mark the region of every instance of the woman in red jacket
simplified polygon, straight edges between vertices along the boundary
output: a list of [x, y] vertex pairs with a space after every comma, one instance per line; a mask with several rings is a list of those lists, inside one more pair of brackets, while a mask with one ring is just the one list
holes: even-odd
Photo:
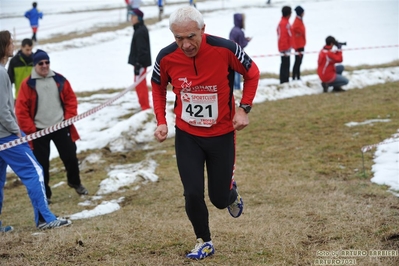
[[293, 69], [293, 80], [297, 79], [300, 80], [300, 67], [302, 62], [303, 56], [304, 48], [306, 44], [306, 34], [305, 27], [303, 22], [304, 10], [301, 6], [297, 6], [295, 9], [297, 15], [295, 19], [292, 27], [293, 37], [293, 47], [295, 50], [295, 61]]

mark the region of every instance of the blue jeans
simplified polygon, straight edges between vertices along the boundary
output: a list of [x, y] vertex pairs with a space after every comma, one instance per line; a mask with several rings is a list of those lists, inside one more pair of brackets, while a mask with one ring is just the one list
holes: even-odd
[[240, 90], [241, 88], [241, 74], [237, 72], [235, 72], [234, 81], [234, 89], [236, 90]]
[[349, 81], [346, 77], [342, 76], [342, 73], [344, 69], [344, 66], [342, 65], [337, 65], [335, 66], [336, 70], [336, 77], [334, 81], [330, 83], [328, 83], [328, 86], [339, 87], [346, 85], [350, 82]]
[[[9, 165], [25, 186], [29, 197], [33, 206], [36, 226], [38, 226], [40, 216], [48, 223], [53, 221], [57, 218], [49, 209], [46, 197], [44, 183], [43, 173], [41, 165], [37, 161], [30, 148], [26, 142], [22, 144], [5, 150], [0, 151], [0, 214], [3, 203], [3, 190], [6, 179], [6, 173], [7, 165]], [[14, 134], [0, 139], [0, 144], [2, 144], [18, 139], [17, 135]]]

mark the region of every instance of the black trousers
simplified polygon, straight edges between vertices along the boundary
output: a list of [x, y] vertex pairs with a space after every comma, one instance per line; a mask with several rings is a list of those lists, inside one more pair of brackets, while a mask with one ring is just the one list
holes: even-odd
[[232, 187], [232, 181], [234, 176], [235, 152], [235, 132], [215, 137], [200, 137], [189, 134], [176, 128], [175, 145], [177, 164], [184, 191], [186, 213], [192, 225], [197, 238], [201, 238], [205, 241], [211, 241], [211, 236], [209, 226], [209, 215], [204, 197], [205, 184], [204, 169], [204, 165], [206, 165], [208, 181], [208, 192], [210, 200], [214, 206], [219, 209], [223, 209], [234, 202], [237, 197], [237, 193]]
[[281, 56], [280, 74], [280, 84], [287, 82], [289, 82], [290, 61], [290, 57], [289, 55], [287, 56]]
[[49, 171], [50, 163], [49, 159], [50, 153], [50, 141], [53, 141], [59, 153], [60, 158], [62, 161], [66, 170], [68, 183], [72, 185], [79, 185], [81, 184], [78, 161], [76, 153], [77, 148], [75, 142], [72, 141], [70, 134], [70, 127], [66, 127], [43, 137], [33, 140], [33, 152], [36, 158], [41, 165], [43, 169], [44, 181], [46, 191], [46, 195], [49, 200], [52, 195], [51, 189], [49, 185], [50, 176]]
[[295, 55], [295, 62], [293, 68], [293, 72], [292, 74], [293, 80], [298, 79], [299, 81], [300, 77], [300, 67], [303, 59], [303, 55], [305, 54], [302, 53], [304, 50], [304, 48], [298, 48], [296, 51], [296, 53], [300, 53]]

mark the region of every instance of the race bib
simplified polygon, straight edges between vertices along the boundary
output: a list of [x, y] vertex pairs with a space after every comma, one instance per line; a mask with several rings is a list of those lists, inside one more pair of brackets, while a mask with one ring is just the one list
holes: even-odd
[[181, 119], [193, 126], [206, 127], [210, 127], [217, 122], [218, 114], [218, 98], [216, 93], [205, 94], [185, 93], [181, 93], [182, 111]]

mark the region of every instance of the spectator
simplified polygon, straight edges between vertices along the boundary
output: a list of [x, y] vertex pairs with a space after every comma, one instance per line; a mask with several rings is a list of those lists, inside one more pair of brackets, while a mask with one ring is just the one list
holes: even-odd
[[[31, 201], [35, 218], [35, 224], [40, 229], [49, 229], [59, 227], [67, 226], [71, 224], [70, 220], [58, 218], [49, 210], [48, 204], [45, 199], [42, 169], [32, 152], [27, 143], [25, 143], [0, 151], [0, 214], [3, 206], [3, 190], [6, 179], [6, 169], [8, 164], [26, 187], [28, 195]], [[14, 45], [9, 31], [0, 31], [0, 93], [3, 97], [0, 97], [0, 145], [8, 142], [15, 141], [24, 135], [19, 128], [14, 110], [14, 102], [11, 83], [5, 69], [8, 58], [13, 56]], [[9, 232], [13, 230], [13, 226], [2, 226], [0, 220], [0, 232]]]
[[[233, 17], [234, 21], [234, 26], [230, 32], [229, 39], [237, 43], [241, 48], [245, 48], [248, 44], [251, 39], [250, 37], [245, 37], [244, 31], [243, 30], [245, 27], [245, 15], [240, 13], [236, 13]], [[237, 72], [235, 72], [234, 85], [234, 89], [237, 90], [241, 90], [241, 74]]]
[[[45, 51], [38, 49], [33, 57], [34, 68], [32, 70], [31, 75], [22, 82], [18, 97], [16, 103], [16, 113], [20, 127], [25, 133], [30, 134], [52, 126], [77, 115], [77, 98], [68, 80], [60, 74], [55, 72], [50, 69], [50, 59], [48, 55]], [[45, 187], [47, 199], [50, 200], [52, 195], [51, 189], [49, 185], [50, 176], [49, 171], [50, 142], [53, 141], [58, 151], [65, 168], [67, 174], [68, 186], [72, 187], [80, 195], [84, 195], [89, 194], [87, 190], [81, 183], [78, 161], [76, 153], [76, 147], [75, 141], [80, 138], [74, 124], [32, 141], [33, 150], [34, 154], [39, 162], [43, 167]]]
[[290, 55], [292, 46], [292, 40], [291, 27], [289, 21], [291, 14], [291, 7], [285, 5], [282, 9], [282, 17], [279, 24], [277, 28], [278, 42], [278, 48], [281, 55], [280, 78], [280, 84], [287, 82], [289, 82], [290, 59]]
[[144, 23], [143, 18], [144, 15], [142, 11], [138, 9], [134, 9], [130, 12], [131, 16], [131, 20], [134, 30], [134, 34], [133, 34], [128, 62], [129, 64], [133, 65], [134, 69], [134, 81], [137, 81], [140, 77], [144, 76], [144, 78], [136, 87], [136, 91], [140, 105], [142, 110], [150, 109], [148, 90], [146, 78], [145, 78], [148, 66], [151, 66], [151, 60], [150, 43], [148, 30]]
[[[209, 225], [208, 211], [204, 198], [205, 183], [204, 170], [206, 164], [208, 183], [208, 194], [213, 205], [220, 209], [227, 209], [232, 217], [237, 218], [242, 214], [244, 203], [238, 192], [236, 182], [234, 178], [235, 160], [235, 140], [236, 130], [243, 130], [249, 123], [248, 117], [257, 88], [260, 74], [257, 66], [239, 45], [229, 40], [211, 35], [205, 33], [205, 26], [202, 14], [191, 5], [177, 9], [169, 18], [169, 27], [173, 34], [175, 42], [162, 49], [157, 57], [152, 76], [152, 87], [154, 110], [157, 121], [157, 127], [154, 134], [157, 140], [161, 142], [167, 138], [168, 130], [165, 114], [167, 86], [170, 82], [176, 97], [174, 111], [176, 118], [176, 127], [175, 144], [177, 165], [184, 190], [185, 208], [188, 217], [192, 224], [197, 240], [195, 247], [186, 257], [193, 259], [202, 259], [215, 253], [211, 237]], [[235, 70], [244, 76], [243, 96], [239, 107], [235, 108], [232, 83]]]
[[159, 21], [160, 21], [162, 20], [162, 16], [164, 11], [164, 0], [158, 0], [159, 16]]
[[[343, 61], [343, 57], [341, 47], [341, 43], [337, 42], [335, 38], [329, 35], [326, 39], [326, 44], [320, 52], [318, 59], [318, 75], [322, 82], [323, 91], [324, 93], [328, 92], [328, 89], [331, 85], [333, 88], [333, 92], [342, 92], [344, 91], [341, 86], [347, 85], [350, 81], [345, 77], [341, 75], [344, 69], [344, 65], [336, 65], [336, 63], [340, 63]], [[337, 48], [337, 50], [332, 50], [334, 44]]]
[[303, 22], [304, 10], [301, 6], [297, 6], [295, 9], [297, 15], [292, 26], [293, 38], [293, 47], [295, 50], [295, 61], [293, 69], [293, 80], [298, 79], [296, 80], [300, 80], [300, 68], [303, 58], [304, 52], [304, 48], [306, 44], [306, 34], [305, 27]]
[[8, 73], [11, 83], [15, 85], [15, 97], [16, 99], [19, 91], [20, 85], [25, 78], [29, 76], [33, 67], [33, 60], [32, 49], [33, 43], [31, 39], [22, 39], [21, 49], [17, 53], [10, 61], [8, 68]]
[[33, 41], [37, 42], [37, 38], [36, 34], [39, 26], [39, 19], [42, 19], [43, 17], [43, 13], [38, 11], [37, 7], [37, 3], [33, 1], [32, 6], [33, 8], [27, 11], [26, 10], [25, 17], [29, 19], [33, 34], [32, 37], [32, 41]]

